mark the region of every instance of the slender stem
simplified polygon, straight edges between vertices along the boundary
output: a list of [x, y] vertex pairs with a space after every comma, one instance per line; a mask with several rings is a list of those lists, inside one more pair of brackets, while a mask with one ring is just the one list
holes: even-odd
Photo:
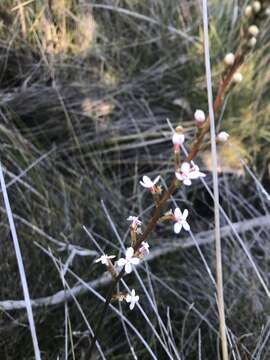
[[211, 144], [213, 175], [214, 208], [215, 218], [215, 232], [216, 254], [216, 277], [217, 299], [219, 314], [219, 321], [220, 333], [222, 348], [222, 356], [223, 360], [228, 360], [228, 347], [226, 333], [226, 327], [224, 303], [223, 284], [222, 257], [220, 226], [219, 197], [219, 191], [217, 169], [216, 135], [213, 104], [212, 87], [211, 73], [210, 54], [208, 32], [208, 17], [207, 0], [203, 0], [203, 14], [204, 36], [204, 44], [205, 62], [207, 86], [208, 99], [209, 115], [210, 122]]
[[21, 282], [25, 301], [28, 319], [31, 333], [35, 356], [35, 360], [41, 360], [41, 358], [36, 331], [33, 314], [27, 280], [25, 271], [21, 252], [18, 238], [16, 229], [10, 204], [3, 172], [1, 162], [0, 165], [0, 179], [1, 187], [7, 215], [9, 223], [16, 256], [18, 265]]

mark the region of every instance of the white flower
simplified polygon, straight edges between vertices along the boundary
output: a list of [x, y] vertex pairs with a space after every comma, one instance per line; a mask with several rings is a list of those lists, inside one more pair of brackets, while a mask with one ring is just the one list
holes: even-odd
[[118, 265], [121, 266], [125, 266], [125, 272], [129, 274], [130, 273], [132, 272], [132, 265], [137, 265], [140, 261], [140, 259], [136, 257], [133, 257], [134, 253], [134, 249], [131, 247], [129, 247], [126, 251], [125, 258], [120, 258], [117, 262]]
[[252, 25], [248, 28], [248, 32], [251, 33], [249, 34], [255, 37], [257, 37], [259, 33], [259, 29], [256, 25]]
[[191, 181], [192, 179], [196, 179], [200, 177], [204, 177], [207, 176], [203, 173], [199, 171], [199, 167], [196, 165], [195, 165], [191, 167], [189, 163], [188, 162], [184, 162], [181, 167], [180, 172], [176, 172], [175, 174], [178, 180], [182, 181], [185, 184], [183, 185], [189, 186], [191, 185]]
[[174, 218], [176, 222], [174, 225], [174, 232], [177, 234], [179, 234], [182, 228], [182, 227], [187, 231], [191, 230], [190, 229], [190, 227], [186, 220], [188, 216], [188, 211], [186, 208], [182, 214], [181, 210], [178, 208], [176, 208], [174, 212]]
[[243, 75], [239, 72], [238, 72], [234, 74], [232, 80], [234, 81], [232, 82], [238, 83], [242, 82], [243, 78]]
[[252, 6], [255, 13], [256, 13], [260, 12], [261, 8], [261, 3], [258, 1], [254, 1], [253, 5]]
[[224, 57], [224, 61], [225, 65], [230, 66], [234, 64], [235, 60], [235, 55], [233, 53], [229, 53]]
[[133, 230], [135, 230], [142, 225], [142, 221], [140, 221], [138, 217], [134, 216], [130, 216], [126, 219], [129, 221], [131, 221], [131, 225], [130, 225]]
[[141, 245], [138, 251], [143, 255], [145, 255], [149, 254], [149, 247], [150, 247], [148, 243], [149, 242], [144, 242], [144, 240], [141, 244]]
[[161, 176], [157, 176], [154, 180], [153, 182], [148, 176], [144, 175], [142, 179], [142, 181], [140, 181], [140, 184], [144, 187], [150, 189], [151, 192], [156, 192], [156, 188], [155, 186], [158, 181], [159, 181], [160, 177]]
[[194, 116], [194, 118], [198, 124], [199, 122], [200, 124], [204, 122], [206, 118], [205, 115], [204, 111], [203, 110], [199, 110], [199, 109], [195, 111]]
[[130, 310], [134, 310], [133, 309], [135, 305], [139, 300], [139, 296], [135, 294], [135, 291], [136, 290], [132, 289], [131, 294], [127, 294], [125, 299], [127, 303], [130, 303], [130, 307], [129, 305]]
[[227, 141], [230, 135], [226, 132], [224, 131], [220, 132], [217, 136], [217, 140], [224, 143]]
[[103, 254], [105, 255], [103, 255], [99, 258], [95, 260], [95, 263], [101, 262], [103, 264], [107, 266], [109, 265], [109, 259], [112, 259], [116, 257], [114, 256], [110, 256]]

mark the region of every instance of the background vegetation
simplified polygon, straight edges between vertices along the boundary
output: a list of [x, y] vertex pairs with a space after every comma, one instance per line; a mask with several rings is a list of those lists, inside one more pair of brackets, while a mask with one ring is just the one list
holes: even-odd
[[[102, 276], [102, 269], [93, 264], [97, 250], [84, 230], [83, 224], [107, 252], [117, 253], [119, 246], [116, 233], [112, 229], [108, 215], [123, 240], [128, 242], [126, 217], [131, 214], [143, 213], [144, 223], [150, 216], [151, 210], [148, 197], [138, 186], [138, 180], [144, 172], [151, 176], [161, 173], [165, 179], [170, 177], [173, 169], [170, 134], [166, 118], [174, 125], [182, 124], [189, 140], [194, 132], [193, 113], [196, 108], [208, 109], [203, 55], [201, 10], [198, 1], [174, 0], [77, 1], [73, 0], [27, 1], [19, 8], [20, 1], [2, 0], [0, 6], [0, 116], [1, 156], [21, 246], [32, 299], [47, 297], [64, 288], [54, 261], [41, 248], [48, 250], [64, 263], [77, 252], [69, 266], [83, 281], [90, 282]], [[269, 59], [270, 35], [268, 18], [263, 23], [258, 43], [241, 69], [245, 79], [226, 99], [219, 121], [220, 127], [231, 134], [230, 145], [220, 149], [220, 185], [222, 206], [234, 224], [237, 232], [252, 255], [267, 284], [269, 280], [269, 225], [266, 220], [269, 213], [269, 198], [262, 187], [269, 185], [269, 157], [270, 121], [269, 90], [270, 80]], [[174, 197], [179, 204], [189, 208], [192, 227], [201, 251], [194, 244], [194, 239], [174, 237], [171, 226], [159, 226], [151, 239], [152, 248], [163, 253], [138, 270], [143, 282], [183, 359], [210, 359], [218, 358], [218, 321], [214, 287], [208, 274], [210, 268], [214, 274], [214, 248], [209, 231], [213, 226], [212, 198], [201, 184], [195, 189], [180, 189]], [[233, 359], [269, 359], [269, 301], [236, 236], [229, 229], [223, 218], [224, 293]], [[91, 337], [77, 305], [74, 301], [35, 308], [35, 318], [40, 345], [44, 359], [65, 358], [66, 340], [70, 358], [87, 359]], [[213, 1], [209, 3], [211, 19], [210, 29], [214, 92], [217, 88], [224, 55], [237, 49], [244, 1]], [[33, 353], [25, 310], [6, 311], [1, 304], [0, 354], [2, 359], [32, 359]], [[118, 316], [109, 312], [100, 344], [107, 359], [147, 359], [149, 355], [135, 333], [125, 329]], [[22, 300], [22, 294], [12, 242], [3, 204], [1, 204], [0, 288], [1, 300]], [[122, 306], [120, 310], [132, 321], [159, 359], [168, 358], [155, 334], [141, 315]], [[101, 303], [87, 290], [77, 300], [92, 327], [95, 323]], [[141, 305], [166, 344], [168, 337], [160, 327], [160, 321], [141, 288]], [[206, 171], [210, 170], [209, 156], [207, 150], [199, 160]], [[66, 280], [71, 288], [79, 282], [67, 272]], [[129, 280], [130, 286], [140, 287], [132, 276]], [[98, 290], [104, 295], [107, 287], [99, 286]], [[205, 269], [202, 254], [209, 267]], [[259, 181], [250, 176], [252, 170]], [[211, 175], [207, 182], [211, 188]]]

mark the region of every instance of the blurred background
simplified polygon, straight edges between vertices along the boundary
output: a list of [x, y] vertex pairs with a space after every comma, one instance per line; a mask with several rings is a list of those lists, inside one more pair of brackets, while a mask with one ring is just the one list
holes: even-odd
[[[127, 216], [140, 214], [145, 225], [152, 212], [151, 199], [138, 184], [143, 173], [153, 177], [160, 174], [168, 185], [175, 169], [168, 118], [173, 126], [183, 125], [189, 148], [195, 130], [192, 113], [198, 108], [208, 112], [203, 49], [202, 14], [199, 0], [105, 0], [101, 1], [75, 0], [2, 0], [0, 6], [0, 114], [1, 158], [26, 270], [31, 298], [36, 300], [34, 313], [40, 347], [44, 359], [89, 359], [90, 332], [83, 315], [94, 327], [102, 303], [67, 271], [65, 277], [70, 288], [80, 286], [75, 298], [62, 296], [54, 303], [50, 297], [64, 288], [53, 256], [104, 296], [109, 280], [102, 267], [93, 263], [99, 252], [83, 227], [87, 229], [106, 253], [118, 255], [120, 247], [119, 239], [129, 244]], [[260, 24], [260, 35], [254, 51], [250, 53], [241, 69], [244, 80], [226, 96], [222, 109], [217, 116], [218, 128], [230, 134], [230, 143], [219, 148], [219, 160], [221, 204], [235, 228], [235, 234], [222, 216], [225, 306], [232, 359], [269, 359], [269, 300], [245, 252], [250, 253], [265, 282], [269, 284], [269, 197], [266, 191], [269, 187], [270, 91], [270, 18], [266, 13]], [[158, 225], [149, 242], [154, 255], [137, 271], [145, 289], [134, 275], [127, 278], [128, 284], [140, 294], [140, 302], [150, 321], [170, 350], [169, 337], [184, 359], [218, 359], [218, 317], [214, 287], [208, 270], [215, 272], [215, 250], [213, 240], [213, 204], [209, 192], [199, 181], [193, 188], [180, 188], [174, 196], [178, 206], [188, 208], [194, 239], [182, 233], [178, 237], [173, 233], [172, 224]], [[0, 330], [0, 359], [33, 359], [33, 349], [25, 310], [20, 303], [7, 301], [23, 299], [15, 255], [4, 205], [1, 199], [0, 256]], [[214, 95], [217, 89], [223, 67], [224, 54], [237, 50], [243, 19], [243, 8], [249, 2], [241, 0], [209, 0], [209, 25]], [[109, 310], [99, 343], [107, 359], [152, 359], [151, 355], [135, 333], [125, 326], [121, 317]], [[154, 331], [137, 310], [130, 312], [127, 306], [116, 303], [115, 307], [131, 321], [159, 359], [169, 358]], [[207, 175], [206, 182], [211, 190], [211, 153], [206, 149], [196, 160]], [[102, 358], [97, 351], [91, 359]], [[155, 312], [149, 301], [149, 295], [155, 305]], [[160, 325], [161, 318], [167, 331]]]

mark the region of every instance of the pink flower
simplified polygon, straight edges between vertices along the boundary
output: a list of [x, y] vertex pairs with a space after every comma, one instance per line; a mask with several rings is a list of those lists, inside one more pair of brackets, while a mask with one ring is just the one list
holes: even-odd
[[138, 252], [144, 256], [149, 254], [149, 246], [148, 242], [144, 242], [144, 240], [141, 244], [141, 245], [138, 251], [140, 251]]
[[203, 173], [199, 171], [199, 167], [196, 165], [195, 165], [191, 167], [190, 163], [186, 162], [184, 162], [181, 167], [180, 172], [176, 172], [175, 174], [178, 180], [182, 181], [186, 186], [190, 186], [192, 182], [191, 181], [191, 180], [196, 179], [200, 177], [204, 177], [207, 176]]
[[131, 221], [131, 223], [130, 227], [135, 231], [138, 230], [136, 229], [142, 225], [142, 223], [139, 219], [139, 218], [134, 216], [130, 216], [126, 219], [129, 221]]
[[107, 266], [109, 265], [109, 259], [112, 259], [116, 257], [114, 256], [108, 256], [104, 254], [105, 255], [103, 255], [99, 258], [95, 260], [95, 263], [101, 262], [103, 264]]
[[130, 303], [130, 307], [129, 305], [130, 310], [134, 310], [132, 309], [136, 306], [135, 305], [139, 300], [139, 295], [138, 297], [135, 293], [135, 291], [136, 290], [132, 289], [131, 294], [127, 294], [125, 299], [127, 303]]
[[121, 266], [125, 266], [125, 272], [129, 274], [130, 273], [132, 272], [132, 265], [137, 265], [140, 261], [140, 259], [136, 257], [133, 257], [134, 253], [134, 249], [131, 247], [129, 247], [126, 251], [125, 258], [120, 258], [117, 262], [118, 265]]
[[156, 186], [155, 186], [159, 180], [160, 178], [160, 176], [157, 176], [154, 180], [153, 182], [148, 176], [144, 175], [142, 179], [142, 181], [140, 181], [140, 184], [144, 187], [148, 189], [150, 189], [151, 192], [154, 193], [156, 192]]
[[186, 208], [182, 214], [181, 210], [178, 208], [176, 208], [174, 212], [174, 219], [176, 222], [174, 225], [174, 232], [177, 234], [179, 234], [183, 226], [184, 230], [189, 231], [190, 229], [190, 227], [187, 221], [186, 220], [188, 216], [188, 211]]

